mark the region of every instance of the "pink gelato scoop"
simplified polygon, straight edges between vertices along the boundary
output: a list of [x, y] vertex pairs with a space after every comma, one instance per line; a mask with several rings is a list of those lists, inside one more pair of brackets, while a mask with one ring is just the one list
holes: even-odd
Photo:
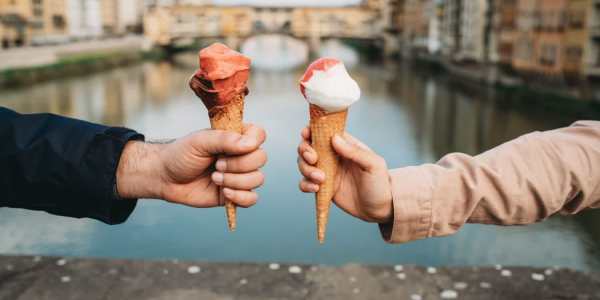
[[215, 43], [199, 51], [199, 63], [200, 67], [189, 82], [191, 88], [202, 100], [208, 109], [217, 106], [225, 105], [239, 94], [247, 94], [248, 90], [246, 85], [249, 75], [251, 60], [247, 57], [221, 43]]

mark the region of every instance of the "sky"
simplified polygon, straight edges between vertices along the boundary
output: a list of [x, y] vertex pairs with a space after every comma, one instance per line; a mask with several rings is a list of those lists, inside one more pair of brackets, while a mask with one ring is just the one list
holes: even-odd
[[214, 4], [233, 5], [249, 5], [272, 6], [337, 6], [354, 5], [359, 4], [362, 0], [281, 0], [277, 1], [271, 0], [214, 0]]

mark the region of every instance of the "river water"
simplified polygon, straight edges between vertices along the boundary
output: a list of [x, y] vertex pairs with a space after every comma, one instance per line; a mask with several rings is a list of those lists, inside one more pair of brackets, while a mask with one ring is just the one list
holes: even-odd
[[[259, 192], [261, 200], [254, 208], [238, 210], [238, 231], [228, 233], [223, 208], [195, 209], [169, 204], [155, 200], [142, 200], [128, 221], [123, 225], [109, 226], [93, 220], [62, 218], [43, 213], [4, 208], [0, 209], [0, 253], [159, 259], [164, 258], [192, 259], [212, 261], [288, 262], [338, 264], [353, 262], [382, 264], [457, 265], [510, 265], [565, 266], [585, 270], [600, 269], [600, 229], [597, 212], [577, 217], [553, 217], [545, 222], [525, 227], [506, 227], [467, 225], [455, 236], [423, 240], [401, 245], [389, 245], [382, 241], [377, 225], [360, 222], [334, 208], [331, 213], [326, 245], [319, 245], [315, 239], [314, 195], [301, 194], [296, 187], [300, 177], [296, 169], [296, 149], [301, 128], [308, 122], [308, 107], [298, 91], [297, 83], [304, 66], [289, 70], [255, 70], [252, 74], [246, 108], [246, 121], [263, 125], [269, 135], [264, 147], [270, 155], [268, 164], [264, 169], [268, 179]], [[350, 110], [347, 129], [385, 157], [390, 167], [399, 167], [435, 161], [448, 152], [458, 151], [475, 154], [530, 131], [563, 127], [576, 119], [561, 113], [512, 107], [497, 91], [461, 86], [446, 75], [396, 63], [359, 63], [349, 70], [363, 90], [362, 100]], [[0, 104], [23, 113], [50, 112], [107, 124], [127, 126], [143, 133], [149, 138], [178, 137], [197, 129], [209, 127], [205, 108], [187, 87], [186, 82], [193, 70], [192, 66], [169, 62], [158, 62], [126, 67], [84, 77], [57, 80], [30, 87], [0, 91]]]

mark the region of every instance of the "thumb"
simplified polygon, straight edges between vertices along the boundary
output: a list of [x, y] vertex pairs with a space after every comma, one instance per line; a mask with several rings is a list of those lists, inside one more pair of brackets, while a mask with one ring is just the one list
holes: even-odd
[[359, 165], [361, 169], [368, 171], [372, 169], [375, 164], [375, 159], [374, 154], [368, 148], [343, 137], [339, 135], [335, 135], [332, 140], [332, 145], [337, 154], [344, 158], [349, 160]]
[[234, 132], [221, 130], [203, 130], [193, 134], [190, 138], [191, 145], [203, 155], [209, 156], [222, 154], [231, 155], [239, 155], [248, 153], [258, 149], [261, 143], [257, 136], [249, 134], [242, 135]]

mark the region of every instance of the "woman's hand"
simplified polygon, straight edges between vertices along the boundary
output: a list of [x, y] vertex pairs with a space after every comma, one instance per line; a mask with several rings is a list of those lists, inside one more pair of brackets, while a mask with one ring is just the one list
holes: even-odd
[[[335, 136], [332, 140], [332, 146], [340, 158], [340, 167], [337, 173], [336, 184], [336, 192], [333, 200], [336, 205], [346, 212], [353, 216], [369, 222], [385, 223], [391, 221], [393, 217], [393, 209], [391, 187], [386, 161], [361, 142], [347, 133], [342, 136]], [[319, 189], [319, 185], [325, 181], [325, 173], [315, 167], [319, 158], [317, 152], [310, 146], [310, 130], [307, 126], [302, 132], [302, 141], [298, 147], [298, 166], [301, 173], [304, 177], [300, 183], [300, 190], [307, 193], [316, 193]]]

